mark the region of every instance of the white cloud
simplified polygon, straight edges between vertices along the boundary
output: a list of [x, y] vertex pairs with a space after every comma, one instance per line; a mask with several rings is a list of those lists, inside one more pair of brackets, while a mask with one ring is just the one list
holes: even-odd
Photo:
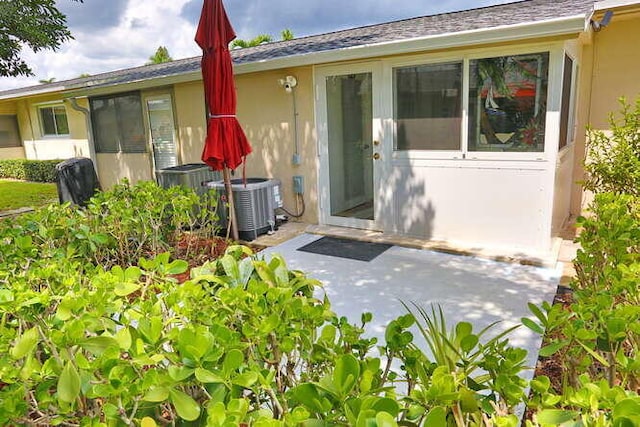
[[[117, 16], [117, 20], [112, 16], [113, 24], [100, 28], [97, 24], [92, 29], [85, 24], [74, 26], [71, 17], [68, 22], [75, 39], [66, 43], [57, 52], [41, 51], [36, 54], [28, 49], [23, 50], [23, 56], [34, 71], [35, 77], [0, 78], [0, 90], [39, 84], [37, 80], [54, 78], [58, 81], [74, 78], [83, 73], [95, 74], [120, 69], [144, 65], [160, 45], [166, 46], [174, 59], [199, 55], [200, 51], [194, 41], [196, 22], [189, 22], [180, 16], [180, 11], [186, 0], [128, 0], [123, 11]], [[90, 6], [84, 12], [91, 17], [93, 9], [102, 5], [85, 0], [85, 4], [75, 4], [74, 7]]]

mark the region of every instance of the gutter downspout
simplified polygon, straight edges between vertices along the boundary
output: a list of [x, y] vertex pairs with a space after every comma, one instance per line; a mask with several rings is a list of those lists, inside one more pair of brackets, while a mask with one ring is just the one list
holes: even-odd
[[89, 154], [90, 158], [94, 164], [94, 167], [98, 176], [99, 176], [98, 165], [93, 134], [93, 130], [90, 111], [86, 108], [79, 105], [76, 97], [66, 99], [74, 110], [78, 111], [84, 114], [86, 123]]

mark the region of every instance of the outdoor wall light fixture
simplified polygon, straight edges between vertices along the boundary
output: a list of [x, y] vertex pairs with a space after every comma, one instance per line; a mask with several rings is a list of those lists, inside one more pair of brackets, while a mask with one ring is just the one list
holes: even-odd
[[293, 89], [297, 86], [297, 79], [293, 76], [289, 75], [282, 79], [279, 79], [278, 82], [284, 88], [286, 92], [291, 93]]
[[605, 12], [605, 13], [601, 20], [597, 21], [592, 19], [590, 22], [592, 27], [595, 32], [599, 32], [601, 30], [609, 24], [613, 16], [613, 11], [609, 10]]

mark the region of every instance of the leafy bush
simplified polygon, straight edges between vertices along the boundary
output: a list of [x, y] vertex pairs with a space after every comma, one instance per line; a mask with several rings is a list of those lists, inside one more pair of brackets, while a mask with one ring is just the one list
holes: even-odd
[[219, 228], [217, 221], [217, 199], [212, 191], [200, 197], [192, 190], [178, 186], [165, 189], [152, 182], [144, 181], [132, 186], [126, 180], [109, 191], [97, 193], [88, 203], [84, 210], [68, 205], [52, 205], [25, 216], [21, 222], [21, 227], [31, 231], [36, 245], [53, 250], [59, 247], [69, 247], [71, 257], [90, 261], [105, 267], [116, 265], [126, 266], [135, 264], [140, 257], [161, 253], [170, 250], [179, 236], [185, 232], [209, 237], [216, 234]]
[[10, 178], [38, 182], [56, 182], [56, 173], [55, 166], [63, 160], [34, 160], [16, 159], [14, 160], [0, 160], [0, 178]]
[[576, 275], [572, 282], [573, 300], [568, 311], [560, 305], [543, 304], [541, 308], [529, 305], [540, 324], [522, 320], [530, 328], [541, 333], [545, 330], [547, 345], [540, 350], [540, 356], [557, 355], [564, 375], [561, 387], [553, 389], [547, 377], [535, 378], [531, 384], [533, 394], [528, 405], [538, 410], [537, 423], [554, 425], [603, 425], [623, 426], [640, 425], [640, 296], [640, 169], [640, 100], [636, 101], [634, 108], [621, 99], [622, 108], [621, 119], [617, 120], [611, 115], [612, 136], [608, 136], [602, 132], [590, 131], [590, 142], [587, 162], [585, 166], [588, 176], [585, 187], [596, 194], [589, 208], [589, 215], [577, 219], [582, 231], [577, 240], [581, 245], [574, 263]]
[[[11, 289], [3, 289], [0, 310], [6, 320], [0, 344], [3, 350], [0, 422], [44, 424], [102, 422], [109, 424], [139, 424], [145, 417], [163, 423], [199, 420], [199, 424], [218, 425], [237, 425], [242, 421], [282, 418], [291, 426], [309, 417], [309, 413], [285, 397], [303, 379], [317, 379], [331, 370], [330, 358], [353, 353], [343, 338], [345, 328], [352, 331], [331, 313], [327, 301], [315, 299], [310, 293], [317, 283], [287, 269], [281, 259], [275, 258], [269, 263], [249, 258], [240, 259], [241, 250], [233, 250], [216, 264], [204, 268], [189, 281], [178, 287], [170, 275], [184, 272], [188, 265], [183, 261], [170, 261], [168, 254], [140, 262], [140, 266], [99, 271], [88, 278], [61, 264], [54, 265], [60, 270], [48, 276], [46, 289], [34, 290], [33, 285], [42, 279], [43, 270], [19, 272]], [[229, 272], [212, 276], [209, 269]], [[336, 333], [331, 340], [328, 334], [329, 329]], [[351, 355], [349, 362], [361, 363]], [[22, 250], [31, 250], [26, 243]]]
[[[515, 327], [499, 333], [494, 330], [498, 321], [475, 333], [470, 322], [459, 322], [449, 331], [441, 308], [432, 306], [430, 312], [416, 304], [412, 308], [405, 306], [412, 314], [409, 319], [415, 319], [420, 333], [427, 343], [430, 354], [425, 353], [413, 343], [401, 342], [398, 347], [400, 359], [405, 367], [408, 386], [407, 396], [403, 400], [408, 404], [407, 419], [419, 425], [433, 425], [480, 426], [492, 420], [505, 426], [516, 426], [519, 421], [514, 408], [524, 401], [527, 382], [519, 376], [525, 369], [526, 350], [510, 347], [506, 337]], [[481, 340], [485, 334], [492, 334], [492, 339]], [[394, 330], [394, 321], [387, 328], [387, 332]], [[398, 340], [388, 339], [388, 347]]]
[[612, 113], [609, 118], [611, 134], [601, 131], [588, 129], [587, 159], [585, 163], [586, 180], [584, 185], [586, 189], [596, 192], [626, 193], [640, 196], [640, 97], [636, 100], [635, 105], [631, 105], [622, 97], [620, 101], [621, 108], [619, 119]]

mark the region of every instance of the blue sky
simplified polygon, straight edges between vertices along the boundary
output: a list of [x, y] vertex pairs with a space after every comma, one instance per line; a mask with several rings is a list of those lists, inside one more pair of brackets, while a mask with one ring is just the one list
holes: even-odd
[[[82, 3], [65, 0], [56, 0], [61, 11], [67, 15], [69, 27], [75, 39], [66, 43], [56, 52], [47, 51], [36, 54], [25, 49], [24, 55], [36, 74], [30, 78], [0, 78], [0, 90], [39, 84], [37, 80], [53, 78], [63, 80], [76, 77], [83, 73], [95, 74], [144, 64], [160, 45], [166, 46], [174, 59], [184, 58], [199, 55], [199, 51], [193, 39], [203, 0], [86, 0]], [[286, 28], [291, 29], [296, 37], [407, 18], [467, 9], [508, 2], [510, 0], [431, 0], [413, 1], [391, 0], [308, 0], [304, 1], [282, 0], [224, 0], [227, 12], [239, 38], [249, 39], [259, 34], [268, 33], [278, 38], [281, 31]]]

